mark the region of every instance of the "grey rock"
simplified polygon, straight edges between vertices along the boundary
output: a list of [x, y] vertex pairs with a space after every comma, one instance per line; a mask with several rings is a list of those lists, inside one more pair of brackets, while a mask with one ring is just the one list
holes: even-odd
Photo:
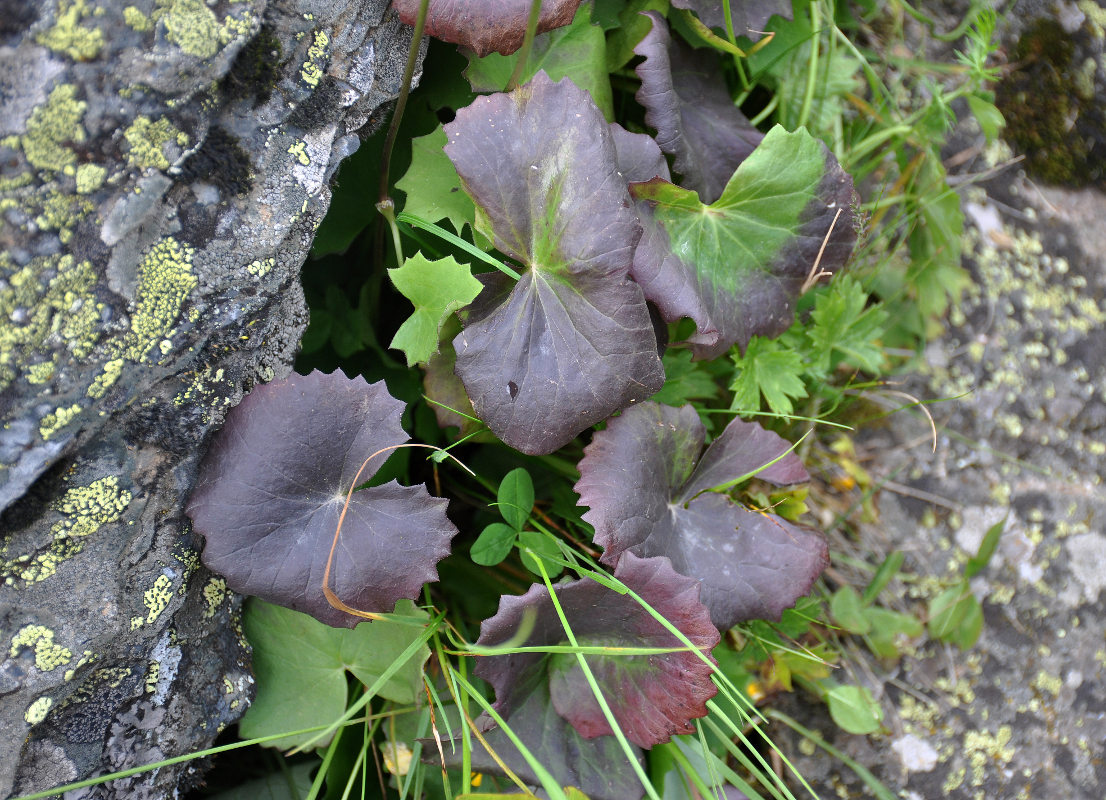
[[[243, 713], [252, 695], [248, 648], [238, 626], [238, 599], [198, 563], [197, 543], [182, 512], [204, 449], [224, 415], [253, 384], [288, 374], [307, 316], [297, 275], [331, 196], [327, 181], [399, 91], [411, 35], [380, 0], [203, 2], [199, 0], [44, 0], [6, 5], [0, 32], [0, 352], [0, 798], [200, 750]], [[191, 762], [80, 791], [80, 797], [175, 797], [198, 778], [201, 768]]]

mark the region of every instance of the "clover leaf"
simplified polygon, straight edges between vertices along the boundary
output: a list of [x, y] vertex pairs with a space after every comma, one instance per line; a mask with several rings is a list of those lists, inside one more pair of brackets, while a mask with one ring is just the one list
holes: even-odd
[[807, 476], [798, 458], [789, 452], [787, 441], [753, 423], [733, 420], [700, 457], [706, 432], [693, 407], [672, 408], [648, 402], [625, 411], [592, 439], [579, 466], [581, 476], [575, 487], [582, 504], [591, 508], [582, 516], [595, 527], [595, 542], [604, 547], [603, 563], [616, 564], [629, 553], [643, 557], [668, 556], [677, 572], [702, 580], [702, 597], [716, 626], [725, 630], [746, 619], [780, 618], [782, 611], [807, 592], [828, 561], [827, 545], [817, 534], [771, 514], [753, 511], [710, 489], [726, 486], [755, 472], [760, 478], [780, 485], [804, 480]]
[[[482, 57], [494, 51], [504, 55], [513, 54], [523, 43], [531, 4], [530, 0], [483, 0], [477, 4], [470, 0], [430, 0], [425, 22], [425, 33], [436, 38], [469, 48]], [[545, 0], [542, 5], [537, 28], [539, 33], [570, 24], [582, 0]], [[421, 0], [395, 0], [394, 6], [403, 24], [415, 26]]]
[[479, 417], [507, 444], [528, 454], [551, 453], [592, 425], [659, 390], [665, 381], [653, 325], [640, 287], [627, 278], [639, 229], [624, 179], [619, 173], [611, 130], [589, 95], [566, 78], [556, 84], [541, 72], [530, 83], [510, 93], [480, 97], [445, 127], [450, 142], [445, 148], [477, 210], [477, 227], [503, 252], [529, 267], [514, 285], [500, 273], [480, 276], [485, 288], [469, 309], [463, 332], [453, 341], [457, 354], [456, 369]]
[[[354, 627], [362, 619], [330, 606], [323, 592], [324, 572], [347, 492], [366, 457], [408, 440], [399, 422], [405, 405], [389, 395], [383, 382], [368, 384], [362, 377], [347, 378], [340, 370], [328, 375], [317, 371], [255, 387], [229, 415], [201, 464], [198, 482], [185, 510], [206, 542], [202, 555], [206, 567], [225, 576], [229, 588], [307, 613], [330, 626]], [[424, 583], [437, 579], [436, 563], [447, 555], [456, 529], [445, 516], [446, 500], [431, 497], [424, 486], [406, 487], [394, 481], [354, 492], [334, 555], [329, 588], [348, 606], [368, 612], [390, 612], [401, 598], [415, 599]], [[379, 454], [361, 474], [358, 483], [368, 481], [385, 459]]]
[[633, 50], [646, 59], [635, 68], [642, 82], [635, 98], [646, 108], [645, 121], [657, 131], [657, 141], [663, 151], [675, 156], [674, 170], [683, 177], [681, 185], [697, 192], [704, 203], [712, 203], [720, 197], [731, 175], [760, 142], [763, 137], [734, 104], [724, 84], [717, 79], [721, 68], [717, 55], [707, 50], [693, 50], [670, 37], [665, 20], [656, 11], [645, 13], [652, 22], [652, 29]]
[[817, 262], [819, 270], [833, 272], [845, 264], [856, 242], [852, 181], [825, 146], [802, 129], [790, 134], [777, 126], [736, 170], [718, 200], [706, 206], [693, 191], [679, 187], [659, 178], [630, 185], [645, 232], [634, 254], [633, 276], [669, 322], [688, 316], [696, 322], [697, 332], [688, 340], [698, 358], [714, 358], [736, 343], [743, 349], [753, 335], [777, 336], [791, 325], [796, 298]]
[[[667, 741], [675, 734], [694, 731], [690, 720], [707, 714], [705, 702], [717, 692], [710, 679], [711, 667], [687, 650], [653, 655], [591, 655], [585, 656], [616, 721], [628, 740], [643, 748]], [[549, 691], [550, 700], [560, 717], [570, 722], [578, 733], [588, 739], [613, 733], [573, 653], [524, 652], [479, 658], [475, 672], [492, 685], [496, 693], [495, 708], [510, 724], [538, 686]], [[630, 594], [619, 594], [591, 579], [581, 579], [554, 586], [565, 617], [580, 646], [679, 648], [681, 641], [652, 616]], [[630, 554], [620, 559], [613, 575], [638, 594], [694, 644], [708, 653], [720, 639], [700, 598], [697, 580], [678, 575], [666, 558], [640, 558]], [[490, 646], [505, 644], [519, 633], [525, 617], [533, 615], [534, 624], [524, 644], [531, 647], [567, 644], [566, 634], [557, 615], [548, 588], [536, 584], [524, 595], [502, 597], [497, 615], [483, 622], [477, 645]]]

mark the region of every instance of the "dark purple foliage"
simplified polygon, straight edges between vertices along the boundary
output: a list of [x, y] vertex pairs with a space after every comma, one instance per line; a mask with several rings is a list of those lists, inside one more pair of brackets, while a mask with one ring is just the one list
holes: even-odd
[[[509, 55], [517, 51], [523, 42], [531, 4], [530, 0], [430, 0], [425, 25], [425, 34], [470, 48], [479, 56], [485, 56], [492, 52]], [[571, 23], [582, 0], [543, 0], [536, 33], [542, 33]], [[402, 22], [412, 26], [416, 23], [421, 0], [395, 0], [394, 6]]]
[[[383, 382], [369, 384], [361, 377], [349, 379], [340, 370], [328, 375], [317, 371], [255, 387], [227, 416], [226, 423], [201, 464], [200, 477], [186, 509], [196, 529], [207, 540], [201, 557], [207, 567], [225, 577], [230, 588], [309, 614], [329, 625], [353, 627], [362, 619], [331, 607], [321, 589], [325, 567], [346, 494], [365, 458], [379, 450], [401, 444], [408, 438], [399, 423], [404, 404], [389, 395]], [[404, 487], [394, 481], [354, 493], [334, 556], [330, 586], [346, 605], [368, 612], [391, 612], [399, 598], [416, 598], [424, 582], [437, 580], [436, 563], [447, 555], [456, 529], [445, 516], [446, 500], [431, 497], [424, 486]], [[361, 473], [358, 484], [368, 481], [388, 456], [383, 452]]]
[[611, 414], [658, 391], [665, 380], [653, 328], [641, 288], [627, 277], [640, 230], [624, 178], [618, 172], [615, 146], [609, 126], [588, 95], [567, 79], [555, 84], [541, 72], [530, 83], [514, 91], [479, 98], [444, 128], [450, 140], [445, 150], [478, 208], [478, 224], [500, 250], [529, 267], [516, 284], [499, 274], [480, 276], [486, 289], [470, 307], [463, 332], [455, 338], [456, 367], [478, 416], [506, 443], [526, 453], [549, 453]]
[[[778, 15], [792, 19], [792, 6], [790, 0], [731, 0], [730, 5], [731, 22], [736, 36], [744, 36], [754, 39], [758, 38], [757, 33], [762, 31], [771, 16]], [[722, 0], [672, 0], [673, 6], [694, 11], [708, 27], [725, 30], [726, 25]]]
[[[829, 561], [826, 544], [818, 534], [770, 514], [752, 511], [709, 488], [729, 483], [773, 461], [789, 449], [786, 441], [755, 424], [734, 420], [700, 457], [706, 432], [692, 406], [678, 409], [649, 402], [627, 410], [594, 436], [579, 466], [581, 477], [575, 488], [589, 510], [582, 516], [595, 527], [595, 542], [605, 548], [601, 561], [618, 565], [628, 552], [642, 557], [667, 556], [678, 572], [701, 580], [703, 599], [716, 625], [723, 630], [750, 618], [777, 618], [808, 590]], [[797, 457], [790, 453], [758, 474], [764, 479], [779, 483], [797, 482], [808, 477]]]

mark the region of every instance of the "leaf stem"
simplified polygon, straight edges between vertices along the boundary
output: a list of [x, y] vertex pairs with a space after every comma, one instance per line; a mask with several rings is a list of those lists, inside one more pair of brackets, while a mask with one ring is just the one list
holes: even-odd
[[[386, 201], [391, 202], [389, 194], [389, 178], [390, 160], [411, 87], [411, 83], [418, 58], [428, 8], [429, 0], [421, 0], [418, 14], [414, 28], [399, 96], [397, 100], [383, 148], [381, 166], [381, 176], [377, 207]], [[394, 231], [394, 219], [391, 223]]]
[[531, 0], [530, 10], [522, 46], [518, 51], [516, 64], [506, 88], [508, 92], [513, 91], [518, 85], [524, 72], [526, 63], [528, 61], [540, 16], [541, 4], [542, 0]]

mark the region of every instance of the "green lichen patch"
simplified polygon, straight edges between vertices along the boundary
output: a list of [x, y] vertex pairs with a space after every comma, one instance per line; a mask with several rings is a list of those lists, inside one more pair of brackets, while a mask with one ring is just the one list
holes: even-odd
[[193, 247], [166, 236], [147, 253], [139, 267], [134, 314], [131, 321], [131, 329], [125, 339], [120, 355], [124, 355], [134, 361], [141, 361], [170, 334], [180, 315], [181, 306], [198, 283], [192, 269]]
[[76, 61], [87, 61], [95, 58], [103, 47], [104, 39], [102, 31], [98, 28], [80, 25], [81, 21], [93, 13], [86, 0], [59, 0], [55, 25], [38, 35], [35, 41]]
[[165, 151], [165, 145], [172, 143], [184, 148], [188, 143], [188, 137], [171, 123], [168, 119], [163, 117], [153, 122], [149, 117], [139, 116], [124, 132], [124, 136], [129, 146], [128, 159], [129, 163], [140, 168], [154, 168], [165, 170], [169, 168], [170, 162]]
[[43, 581], [54, 575], [60, 565], [83, 550], [83, 539], [97, 532], [102, 526], [119, 520], [132, 500], [132, 494], [119, 486], [118, 477], [108, 476], [82, 486], [71, 487], [54, 505], [54, 510], [62, 516], [51, 528], [52, 541], [43, 551], [10, 558], [0, 568], [0, 574], [9, 585], [16, 580], [31, 582]]
[[205, 601], [204, 618], [207, 619], [213, 618], [217, 612], [219, 607], [226, 598], [227, 594], [227, 587], [224, 579], [217, 577], [211, 577], [204, 586], [202, 591]]
[[143, 603], [147, 609], [145, 624], [151, 624], [156, 621], [172, 599], [173, 595], [171, 578], [163, 574], [158, 577], [152, 587], [143, 593]]
[[90, 398], [99, 399], [103, 397], [111, 386], [116, 383], [121, 373], [124, 362], [122, 358], [116, 358], [106, 362], [101, 373], [95, 377], [92, 383], [87, 390], [87, 394]]
[[59, 407], [44, 416], [40, 422], [39, 431], [40, 435], [44, 441], [53, 437], [56, 433], [69, 425], [81, 413], [81, 407], [78, 403], [65, 407]]
[[167, 39], [186, 53], [203, 59], [210, 58], [218, 52], [220, 44], [220, 26], [216, 14], [201, 0], [158, 0], [157, 7], [153, 15], [154, 20], [165, 27]]
[[25, 712], [24, 718], [28, 725], [36, 725], [44, 720], [53, 704], [52, 698], [45, 696], [37, 699], [30, 704]]
[[103, 167], [98, 165], [89, 163], [80, 165], [76, 169], [76, 186], [78, 194], [88, 194], [93, 192], [101, 187], [105, 179], [107, 170]]
[[138, 32], [145, 33], [152, 29], [153, 24], [149, 17], [141, 10], [134, 6], [126, 6], [123, 11], [124, 22], [130, 27]]
[[321, 30], [313, 32], [313, 41], [307, 52], [307, 59], [301, 66], [300, 75], [305, 84], [313, 88], [318, 86], [319, 82], [323, 75], [328, 53], [330, 40], [326, 32]]
[[0, 329], [0, 390], [20, 377], [41, 379], [48, 368], [40, 366], [42, 355], [62, 346], [75, 358], [84, 359], [91, 353], [100, 338], [100, 314], [103, 307], [92, 293], [98, 276], [89, 261], [78, 261], [70, 254], [32, 260], [29, 264], [10, 275], [5, 285], [0, 285], [0, 315], [6, 322]]
[[13, 637], [9, 653], [9, 657], [16, 657], [23, 648], [33, 649], [35, 656], [35, 664], [37, 669], [43, 672], [49, 672], [66, 665], [72, 660], [72, 652], [67, 648], [59, 645], [54, 642], [55, 633], [42, 625], [25, 625]]
[[76, 159], [75, 153], [66, 144], [70, 142], [83, 142], [87, 135], [80, 122], [88, 105], [85, 101], [77, 100], [77, 87], [70, 84], [60, 84], [53, 89], [44, 104], [34, 109], [26, 125], [26, 132], [20, 140], [28, 162], [38, 169], [60, 172], [73, 169]]

